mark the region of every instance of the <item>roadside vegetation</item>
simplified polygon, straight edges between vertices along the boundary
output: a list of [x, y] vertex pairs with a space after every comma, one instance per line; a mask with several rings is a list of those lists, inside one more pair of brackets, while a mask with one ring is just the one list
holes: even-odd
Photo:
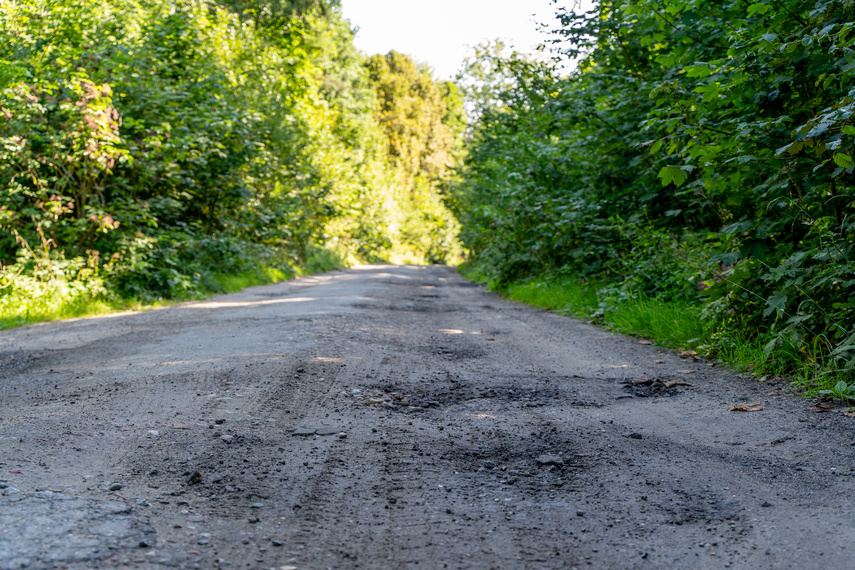
[[569, 76], [550, 65], [492, 49], [481, 49], [465, 70], [460, 85], [476, 85], [478, 75], [490, 70], [493, 89], [464, 89], [477, 122], [468, 131], [467, 159], [454, 193], [454, 206], [463, 226], [462, 239], [471, 253], [468, 271], [513, 298], [572, 313], [675, 346], [722, 357], [762, 373], [793, 375], [810, 394], [855, 381], [855, 89], [855, 4], [850, 0], [608, 0], [589, 13], [561, 9], [555, 28], [556, 47], [579, 64]]
[[496, 43], [477, 47], [455, 82], [437, 82], [428, 69], [397, 53], [371, 56], [359, 53], [337, 0], [0, 0], [0, 327], [194, 298], [359, 262], [456, 263], [466, 258], [464, 272], [519, 300], [580, 316], [626, 332], [724, 359], [762, 374], [794, 376], [807, 393], [852, 394], [855, 386], [855, 0], [603, 0], [587, 14], [558, 4], [553, 50], [576, 63], [573, 70], [514, 54]]
[[459, 258], [458, 223], [440, 198], [462, 144], [464, 121], [462, 100], [453, 84], [434, 81], [429, 70], [396, 53], [368, 58], [353, 47], [353, 33], [335, 0], [221, 0], [0, 0], [0, 293], [0, 327], [53, 318], [188, 299], [362, 261], [445, 262]]

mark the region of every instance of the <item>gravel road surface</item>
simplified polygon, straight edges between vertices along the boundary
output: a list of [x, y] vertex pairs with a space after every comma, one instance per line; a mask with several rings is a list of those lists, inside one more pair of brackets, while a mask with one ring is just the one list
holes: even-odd
[[[511, 303], [461, 278], [452, 268], [374, 265], [339, 271], [160, 310], [31, 326], [0, 333], [0, 569], [23, 568], [428, 568], [827, 568], [855, 568], [855, 451], [852, 419], [836, 412], [818, 413], [807, 401], [785, 394], [786, 385], [764, 383], [567, 318]], [[741, 402], [762, 403], [760, 412], [730, 411]]]

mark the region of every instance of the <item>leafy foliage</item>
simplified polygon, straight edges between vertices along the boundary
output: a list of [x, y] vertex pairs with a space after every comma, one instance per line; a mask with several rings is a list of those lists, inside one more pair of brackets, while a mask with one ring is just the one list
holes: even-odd
[[[45, 283], [78, 278], [54, 270], [63, 265], [89, 267], [95, 276], [90, 294], [150, 298], [190, 295], [214, 286], [220, 274], [244, 274], [266, 265], [285, 275], [319, 257], [318, 248], [330, 249], [329, 260], [383, 259], [403, 250], [414, 260], [441, 260], [457, 251], [456, 228], [436, 192], [448, 177], [457, 142], [444, 121], [453, 126], [451, 89], [419, 71], [420, 90], [410, 104], [434, 111], [429, 134], [391, 130], [378, 109], [389, 98], [372, 79], [372, 67], [353, 45], [353, 34], [336, 1], [211, 0], [0, 0], [0, 95], [0, 262], [8, 282], [29, 278]], [[429, 145], [421, 160], [408, 162], [390, 154], [400, 144], [411, 144]], [[15, 286], [8, 286], [0, 294], [14, 297]], [[407, 218], [407, 231], [393, 221]], [[402, 70], [409, 61], [399, 56]]]
[[714, 335], [712, 349], [724, 349], [732, 338], [747, 333], [767, 343], [767, 358], [815, 361], [818, 372], [852, 375], [855, 370], [855, 251], [853, 247], [855, 113], [853, 1], [849, 0], [740, 0], [721, 3], [704, 0], [603, 0], [589, 13], [559, 10], [556, 45], [570, 56], [582, 56], [578, 71], [568, 77], [510, 56], [501, 63], [516, 79], [483, 114], [472, 136], [463, 182], [457, 187], [465, 243], [501, 283], [548, 270], [603, 278], [629, 295], [664, 295], [703, 308]]

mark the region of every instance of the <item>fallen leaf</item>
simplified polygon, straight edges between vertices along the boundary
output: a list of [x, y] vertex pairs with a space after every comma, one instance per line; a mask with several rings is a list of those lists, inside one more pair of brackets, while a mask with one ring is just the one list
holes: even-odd
[[10, 470], [9, 473], [14, 474], [22, 474], [22, 471], [18, 470]]
[[665, 362], [665, 360], [655, 360], [654, 359], [653, 364], [664, 364]]
[[638, 344], [643, 345], [653, 345], [653, 342], [652, 342], [648, 340], [642, 340], [638, 341]]
[[771, 396], [776, 396], [781, 395], [781, 393], [776, 391], [772, 391], [774, 392], [770, 392], [766, 395]]
[[687, 359], [695, 357], [697, 355], [696, 351], [692, 350], [688, 351], [684, 351], [679, 353], [678, 356], [683, 359]]
[[678, 378], [667, 380], [658, 380], [667, 388], [679, 385], [682, 386], [692, 386], [684, 379]]
[[813, 406], [809, 407], [817, 412], [829, 412], [834, 410], [835, 408], [834, 404], [828, 404], [818, 403]]
[[730, 412], [731, 411], [754, 412], [763, 410], [763, 404], [759, 402], [751, 403], [745, 402], [736, 405], [730, 408]]
[[855, 417], [855, 411], [850, 411], [846, 412], [843, 412], [843, 415], [849, 417]]
[[678, 373], [683, 374], [693, 374], [697, 371], [693, 370], [677, 370]]

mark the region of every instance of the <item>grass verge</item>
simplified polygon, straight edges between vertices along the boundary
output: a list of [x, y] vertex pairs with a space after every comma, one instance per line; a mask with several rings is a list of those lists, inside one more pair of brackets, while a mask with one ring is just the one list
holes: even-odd
[[89, 277], [85, 279], [70, 280], [60, 277], [41, 281], [25, 276], [19, 276], [12, 282], [4, 283], [6, 290], [0, 290], [0, 330], [44, 322], [124, 311], [153, 309], [192, 300], [199, 300], [220, 294], [238, 292], [248, 287], [276, 283], [300, 276], [323, 272], [344, 267], [346, 262], [333, 252], [315, 248], [305, 264], [290, 269], [261, 265], [246, 271], [234, 274], [210, 272], [203, 274], [194, 288], [171, 298], [143, 299], [118, 297], [110, 294], [100, 279]]
[[765, 347], [770, 339], [731, 332], [716, 331], [701, 318], [702, 304], [691, 304], [681, 301], [671, 301], [639, 295], [619, 295], [601, 283], [568, 277], [535, 277], [500, 287], [487, 280], [483, 272], [475, 265], [465, 263], [457, 268], [466, 279], [487, 283], [489, 289], [496, 291], [508, 299], [600, 324], [611, 330], [632, 336], [647, 338], [661, 346], [678, 350], [694, 350], [708, 357], [713, 357], [739, 371], [751, 372], [761, 379], [786, 378], [796, 390], [808, 396], [814, 396], [838, 386], [841, 379], [820, 350], [808, 351], [783, 344], [767, 355]]

